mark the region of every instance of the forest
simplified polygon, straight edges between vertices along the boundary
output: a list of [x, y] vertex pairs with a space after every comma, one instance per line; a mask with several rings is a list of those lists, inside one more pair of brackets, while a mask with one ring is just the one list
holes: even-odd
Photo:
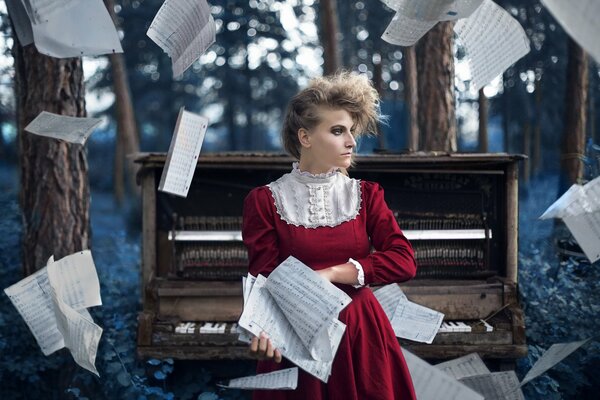
[[[255, 373], [255, 361], [249, 359], [195, 358], [176, 353], [141, 357], [139, 349], [144, 312], [152, 301], [144, 265], [147, 261], [147, 225], [168, 232], [176, 218], [148, 223], [148, 170], [154, 168], [154, 159], [133, 163], [142, 154], [168, 152], [181, 107], [210, 120], [199, 158], [200, 166], [222, 157], [254, 156], [266, 153], [275, 159], [284, 153], [279, 133], [288, 100], [314, 78], [344, 70], [366, 74], [378, 91], [386, 121], [379, 126], [379, 134], [360, 137], [356, 150], [360, 157], [443, 157], [514, 156], [517, 161], [514, 215], [515, 290], [524, 318], [524, 354], [510, 363], [520, 380], [552, 344], [592, 339], [545, 374], [521, 387], [526, 399], [594, 399], [599, 389], [600, 345], [597, 334], [600, 327], [600, 261], [590, 262], [562, 220], [538, 218], [574, 184], [583, 185], [600, 176], [600, 130], [596, 117], [600, 111], [600, 69], [596, 60], [573, 39], [541, 0], [494, 0], [523, 27], [531, 50], [481, 89], [474, 86], [467, 53], [453, 30], [453, 21], [439, 22], [412, 47], [396, 46], [381, 39], [394, 14], [387, 0], [209, 0], [217, 40], [180, 76], [173, 77], [172, 60], [146, 33], [164, 0], [103, 0], [118, 34], [124, 52], [91, 57], [57, 58], [43, 55], [33, 45], [21, 46], [8, 9], [14, 0], [0, 2], [0, 245], [0, 284], [4, 289], [43, 268], [52, 254], [56, 260], [87, 248], [93, 252], [103, 303], [89, 312], [102, 331], [95, 361], [99, 377], [78, 366], [66, 348], [46, 357], [7, 295], [0, 295], [0, 396], [4, 399], [251, 399], [250, 391], [221, 389], [216, 383]], [[84, 146], [34, 136], [23, 129], [42, 111], [71, 116], [101, 118], [101, 122]], [[214, 174], [231, 194], [262, 179], [238, 166]], [[172, 213], [184, 204], [166, 194], [150, 194], [159, 198], [156, 213]], [[199, 190], [188, 197], [189, 204], [201, 198]], [[493, 369], [507, 368], [495, 359], [490, 364]], [[231, 203], [225, 198], [216, 200], [225, 208]], [[151, 245], [163, 246], [158, 237]]]

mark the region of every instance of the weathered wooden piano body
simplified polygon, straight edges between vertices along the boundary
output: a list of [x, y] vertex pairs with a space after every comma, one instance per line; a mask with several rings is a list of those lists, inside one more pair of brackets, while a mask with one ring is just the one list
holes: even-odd
[[[438, 333], [432, 345], [400, 340], [402, 345], [424, 358], [445, 359], [475, 352], [488, 359], [513, 360], [526, 354], [524, 318], [518, 302], [517, 278], [518, 207], [518, 156], [503, 154], [427, 154], [361, 156], [349, 172], [352, 177], [379, 182], [384, 187], [386, 200], [416, 251], [418, 270], [417, 278], [400, 286], [410, 300], [445, 313], [445, 321], [462, 321], [472, 327], [471, 332]], [[247, 255], [240, 236], [242, 202], [249, 190], [272, 181], [291, 169], [291, 159], [280, 154], [207, 154], [200, 157], [187, 199], [156, 191], [166, 157], [162, 154], [147, 154], [139, 157], [143, 201], [142, 310], [139, 315], [138, 354], [142, 357], [172, 357], [180, 359], [239, 359], [248, 357], [246, 345], [237, 341], [237, 334], [231, 331], [242, 310], [241, 277], [247, 274]], [[485, 318], [494, 331], [487, 332], [480, 320]], [[215, 322], [223, 324], [220, 329], [210, 329]]]

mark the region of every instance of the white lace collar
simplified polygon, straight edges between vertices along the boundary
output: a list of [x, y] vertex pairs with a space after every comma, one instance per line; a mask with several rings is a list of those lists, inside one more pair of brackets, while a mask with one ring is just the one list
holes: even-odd
[[292, 172], [284, 175], [268, 185], [274, 198], [277, 212], [286, 223], [307, 228], [334, 227], [342, 223], [356, 218], [360, 210], [362, 200], [360, 184], [359, 180], [350, 178], [338, 171], [315, 175], [298, 170], [298, 163], [294, 163]]

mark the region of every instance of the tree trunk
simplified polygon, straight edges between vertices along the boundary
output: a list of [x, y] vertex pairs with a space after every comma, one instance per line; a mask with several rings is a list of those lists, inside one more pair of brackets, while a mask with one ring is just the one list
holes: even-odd
[[541, 148], [541, 127], [542, 105], [542, 86], [541, 81], [536, 79], [535, 82], [535, 122], [533, 132], [533, 143], [531, 164], [532, 172], [534, 176], [540, 171], [541, 167], [541, 159], [542, 155]]
[[15, 87], [17, 106], [17, 122], [20, 151], [20, 172], [21, 180], [20, 203], [23, 216], [22, 264], [24, 274], [29, 275], [44, 266], [51, 255], [58, 259], [75, 252], [88, 248], [90, 243], [89, 208], [90, 198], [87, 173], [88, 168], [85, 150], [83, 146], [38, 136], [24, 132], [23, 128], [42, 111], [71, 116], [85, 117], [85, 104], [82, 62], [80, 58], [56, 59], [40, 54], [33, 45], [22, 48], [14, 35], [13, 55], [15, 62]]
[[422, 148], [427, 151], [439, 151], [454, 152], [457, 148], [457, 130], [455, 114], [454, 81], [454, 62], [452, 46], [453, 32], [453, 22], [440, 22], [422, 38], [417, 46], [418, 86], [418, 113], [419, 129], [421, 134]]
[[[524, 126], [523, 133], [523, 154], [529, 157], [531, 154], [531, 125], [529, 121], [527, 121]], [[529, 182], [531, 173], [531, 159], [529, 158], [523, 161], [523, 182], [525, 183]]]
[[405, 80], [404, 84], [405, 96], [405, 103], [408, 109], [408, 122], [407, 126], [408, 136], [407, 146], [410, 151], [415, 151], [419, 150], [419, 136], [418, 113], [417, 61], [415, 46], [404, 47], [404, 72]]
[[[139, 168], [133, 162], [133, 160], [125, 158], [129, 154], [138, 152], [140, 148], [139, 143], [139, 136], [132, 102], [124, 56], [120, 53], [114, 53], [109, 55], [115, 96], [115, 105], [117, 113], [117, 135], [115, 141], [114, 177], [115, 181], [114, 190], [115, 196], [118, 202], [122, 202], [124, 195], [124, 165], [126, 166], [128, 178], [127, 180], [131, 192], [139, 195], [139, 189], [136, 183], [135, 176]], [[114, 10], [114, 0], [104, 0], [106, 6], [112, 19], [114, 24], [118, 27], [118, 22]]]
[[484, 92], [483, 88], [481, 88], [478, 93], [479, 117], [479, 123], [478, 152], [485, 153], [489, 151], [488, 138], [488, 100]]
[[338, 37], [339, 29], [337, 11], [337, 0], [320, 0], [321, 24], [321, 42], [323, 46], [324, 54], [323, 53], [324, 61], [324, 75], [329, 75], [335, 73], [341, 66], [341, 53], [338, 44]]
[[582, 178], [584, 169], [583, 158], [585, 151], [585, 138], [586, 116], [588, 84], [588, 56], [582, 48], [569, 38], [569, 55], [567, 67], [567, 76], [565, 98], [565, 122], [563, 135], [561, 161], [561, 189], [566, 188], [572, 184], [577, 182]]

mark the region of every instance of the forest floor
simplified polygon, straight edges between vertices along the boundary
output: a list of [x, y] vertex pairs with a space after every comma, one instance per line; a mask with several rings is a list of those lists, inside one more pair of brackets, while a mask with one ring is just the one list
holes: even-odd
[[[95, 399], [195, 399], [205, 400], [249, 398], [249, 393], [233, 390], [221, 390], [216, 387], [217, 380], [253, 374], [253, 362], [202, 362], [159, 360], [138, 361], [135, 357], [136, 316], [140, 308], [140, 231], [128, 230], [128, 226], [140, 225], [134, 208], [117, 206], [111, 194], [93, 192], [91, 205], [92, 237], [92, 251], [101, 284], [102, 306], [90, 310], [94, 320], [104, 329], [97, 355], [96, 363], [100, 378], [76, 366], [65, 349], [47, 357], [43, 356], [27, 327], [5, 295], [0, 296], [0, 399], [62, 399], [66, 398]], [[556, 199], [558, 185], [556, 176], [543, 176], [533, 180], [520, 192], [519, 285], [521, 303], [525, 312], [529, 356], [518, 361], [517, 373], [521, 379], [543, 352], [554, 343], [579, 340], [597, 335], [600, 330], [600, 263], [590, 264], [571, 260], [561, 261], [556, 254], [553, 242], [553, 221], [541, 221], [536, 218]], [[600, 345], [597, 338], [588, 343], [548, 373], [524, 386], [526, 399], [576, 399], [595, 398], [600, 391]], [[0, 287], [4, 288], [20, 280], [20, 243], [21, 223], [18, 205], [18, 180], [15, 167], [0, 166]]]

